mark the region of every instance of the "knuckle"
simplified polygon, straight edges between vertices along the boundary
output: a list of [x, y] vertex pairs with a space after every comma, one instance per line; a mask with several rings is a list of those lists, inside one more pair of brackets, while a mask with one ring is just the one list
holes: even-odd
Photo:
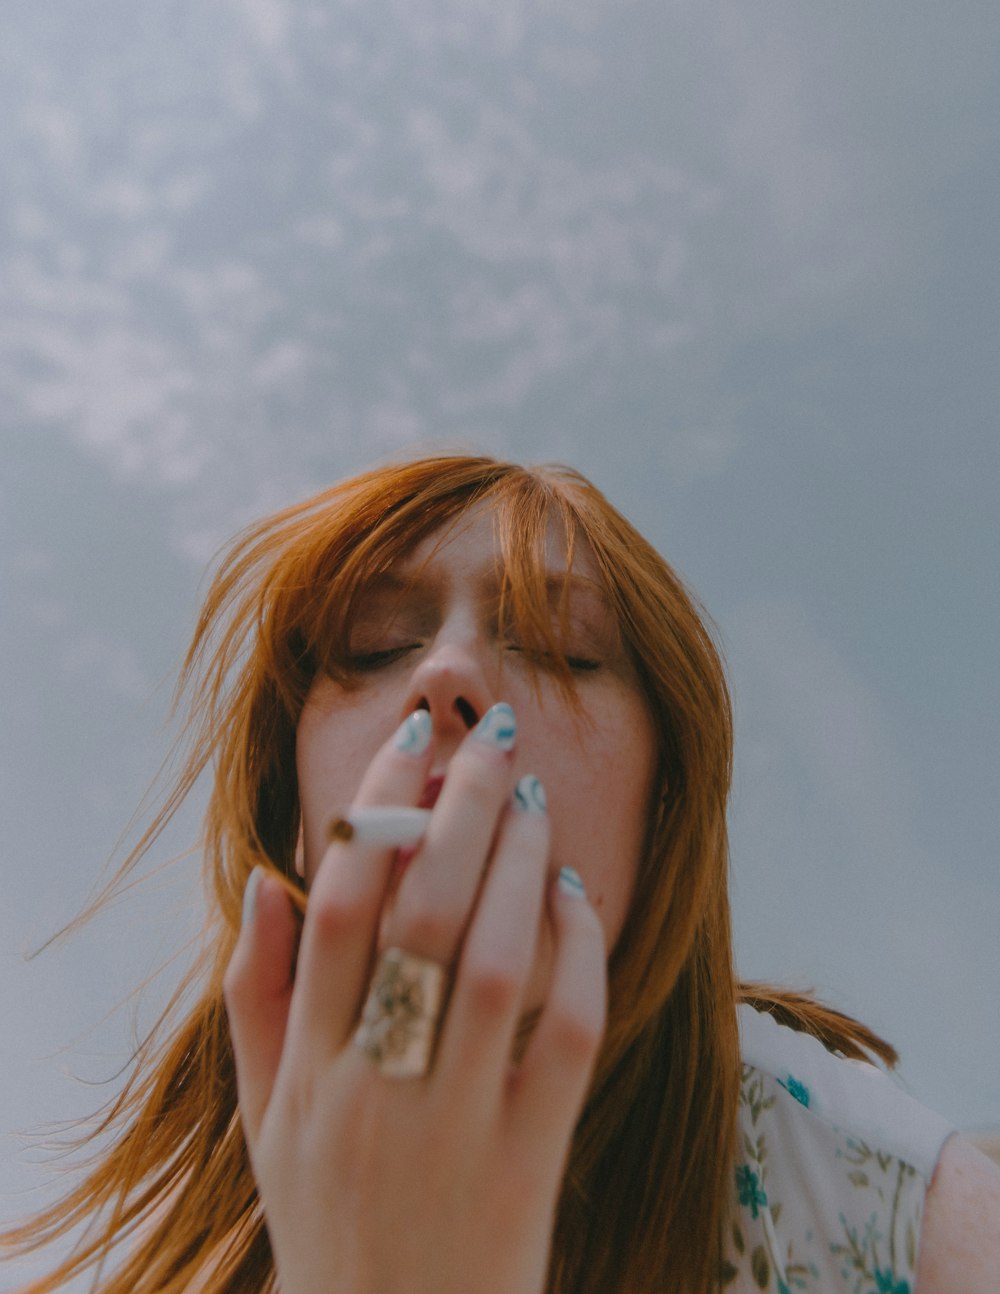
[[590, 1065], [599, 1049], [603, 1032], [600, 1021], [569, 1011], [554, 1011], [548, 1023], [549, 1037], [553, 1051], [566, 1064], [573, 1067]]
[[238, 1001], [241, 988], [241, 979], [239, 971], [231, 959], [223, 975], [222, 984], [223, 998], [227, 1006], [231, 1006]]
[[223, 999], [228, 1012], [237, 1011], [252, 1002], [254, 997], [246, 960], [237, 953], [229, 962], [223, 975], [222, 984]]
[[456, 941], [461, 923], [456, 915], [431, 902], [428, 897], [421, 894], [413, 894], [408, 898], [404, 910], [400, 912], [398, 922], [393, 923], [393, 937], [410, 951], [430, 956], [448, 957]]
[[313, 928], [314, 938], [321, 944], [326, 946], [338, 944], [366, 918], [365, 905], [357, 899], [353, 900], [331, 895], [313, 895], [308, 905], [307, 916]]
[[466, 973], [466, 989], [472, 1009], [479, 1015], [496, 1019], [506, 1018], [517, 1010], [522, 995], [523, 985], [521, 977], [510, 968], [485, 964], [468, 967]]

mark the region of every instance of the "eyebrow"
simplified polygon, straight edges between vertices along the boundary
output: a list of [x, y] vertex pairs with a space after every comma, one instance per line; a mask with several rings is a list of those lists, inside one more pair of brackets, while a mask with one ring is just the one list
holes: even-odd
[[[438, 576], [419, 567], [411, 571], [396, 568], [380, 572], [371, 577], [359, 591], [362, 598], [385, 593], [403, 595], [441, 586], [446, 582]], [[612, 608], [605, 588], [595, 579], [572, 570], [548, 571], [545, 577], [545, 583], [549, 596], [554, 599], [563, 595], [582, 594], [599, 601], [603, 609], [610, 612]], [[499, 588], [502, 576], [494, 569], [481, 572], [476, 582], [483, 593], [491, 594]]]

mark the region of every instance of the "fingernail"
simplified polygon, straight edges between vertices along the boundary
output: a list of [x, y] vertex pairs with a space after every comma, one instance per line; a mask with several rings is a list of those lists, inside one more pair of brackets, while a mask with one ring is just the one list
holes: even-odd
[[564, 893], [577, 898], [586, 898], [585, 888], [579, 875], [572, 867], [564, 866], [560, 870], [558, 876], [558, 887]]
[[432, 720], [429, 710], [419, 709], [407, 716], [394, 735], [393, 742], [397, 749], [414, 757], [422, 755], [428, 748], [432, 735]]
[[255, 915], [257, 894], [261, 877], [261, 869], [258, 865], [251, 872], [244, 889], [242, 909], [242, 928], [248, 928], [252, 923]]
[[500, 702], [492, 706], [485, 714], [473, 730], [472, 735], [475, 739], [500, 751], [509, 752], [514, 747], [516, 736], [516, 719], [510, 704]]
[[513, 795], [515, 807], [522, 812], [538, 814], [545, 814], [547, 806], [544, 789], [538, 778], [529, 774], [521, 777], [515, 787]]

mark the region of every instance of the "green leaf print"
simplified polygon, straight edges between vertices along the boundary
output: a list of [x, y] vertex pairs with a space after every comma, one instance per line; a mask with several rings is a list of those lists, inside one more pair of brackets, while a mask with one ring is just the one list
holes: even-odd
[[757, 1246], [751, 1256], [751, 1269], [754, 1280], [761, 1290], [766, 1290], [770, 1281], [770, 1265], [767, 1255], [763, 1246]]
[[755, 1128], [761, 1114], [771, 1108], [774, 1104], [776, 1099], [773, 1095], [765, 1100], [764, 1093], [764, 1084], [762, 1076], [750, 1067], [744, 1067], [741, 1094], [742, 1103], [750, 1110], [752, 1124]]

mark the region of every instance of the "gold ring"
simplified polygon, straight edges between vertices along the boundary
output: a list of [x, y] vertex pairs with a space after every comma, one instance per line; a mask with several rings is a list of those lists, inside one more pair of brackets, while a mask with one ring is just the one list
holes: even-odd
[[428, 1073], [444, 1007], [447, 973], [442, 963], [406, 952], [398, 948], [389, 948], [380, 955], [354, 1039], [357, 1045], [372, 1059], [383, 1074], [392, 1077], [419, 1077]]

